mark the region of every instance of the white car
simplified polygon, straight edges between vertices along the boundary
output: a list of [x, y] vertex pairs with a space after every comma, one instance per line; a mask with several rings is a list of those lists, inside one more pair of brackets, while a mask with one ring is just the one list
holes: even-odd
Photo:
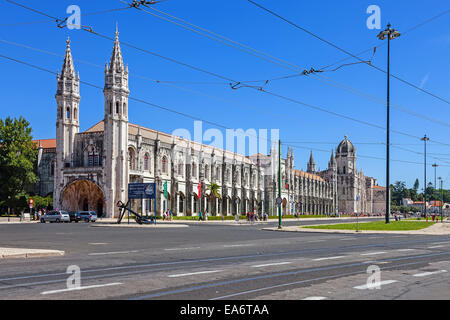
[[55, 223], [64, 222], [70, 222], [70, 217], [67, 211], [52, 211], [43, 215], [40, 220], [41, 223], [50, 222], [57, 222]]

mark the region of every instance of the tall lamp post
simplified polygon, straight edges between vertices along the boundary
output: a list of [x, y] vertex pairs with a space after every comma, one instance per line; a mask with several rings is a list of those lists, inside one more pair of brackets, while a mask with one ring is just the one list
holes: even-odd
[[439, 165], [435, 163], [431, 166], [434, 167], [434, 189], [437, 190], [436, 179], [436, 169]]
[[387, 114], [386, 137], [386, 199], [386, 223], [389, 223], [390, 211], [390, 183], [389, 179], [390, 171], [390, 118], [390, 41], [400, 36], [399, 32], [391, 27], [390, 23], [388, 23], [387, 28], [379, 33], [377, 37], [381, 40], [385, 40], [387, 38], [388, 42], [387, 57]]
[[421, 141], [424, 141], [424, 205], [425, 211], [424, 209], [425, 217], [426, 219], [427, 217], [427, 204], [426, 206], [427, 198], [427, 193], [426, 174], [426, 168], [427, 164], [426, 151], [426, 142], [430, 140], [425, 134], [423, 138], [421, 138]]
[[443, 222], [443, 204], [444, 206], [443, 199], [443, 182], [442, 177], [438, 177], [440, 184], [440, 196], [441, 200], [440, 205], [440, 210], [441, 222]]

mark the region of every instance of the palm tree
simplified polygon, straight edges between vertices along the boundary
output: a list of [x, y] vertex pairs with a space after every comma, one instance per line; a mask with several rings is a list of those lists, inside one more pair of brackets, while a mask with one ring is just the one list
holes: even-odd
[[221, 187], [217, 184], [213, 182], [207, 187], [207, 191], [210, 191], [209, 197], [211, 212], [213, 211], [212, 208], [212, 204], [213, 202], [217, 197], [220, 201], [221, 197], [220, 192], [219, 193], [220, 188]]

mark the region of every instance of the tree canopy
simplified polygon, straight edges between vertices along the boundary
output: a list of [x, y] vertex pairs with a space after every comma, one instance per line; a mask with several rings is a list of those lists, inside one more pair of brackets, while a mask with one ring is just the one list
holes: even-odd
[[28, 121], [21, 117], [19, 119], [8, 117], [4, 120], [0, 118], [0, 186], [0, 205], [5, 205], [11, 207], [16, 207], [17, 202], [22, 202], [27, 190], [39, 180], [35, 173], [34, 167], [38, 152], [36, 147], [32, 140], [32, 130]]

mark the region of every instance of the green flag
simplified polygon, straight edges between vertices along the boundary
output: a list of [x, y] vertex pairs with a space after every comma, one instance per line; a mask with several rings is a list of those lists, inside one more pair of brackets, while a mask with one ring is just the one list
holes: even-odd
[[167, 181], [165, 181], [163, 188], [164, 186], [164, 196], [167, 200]]

